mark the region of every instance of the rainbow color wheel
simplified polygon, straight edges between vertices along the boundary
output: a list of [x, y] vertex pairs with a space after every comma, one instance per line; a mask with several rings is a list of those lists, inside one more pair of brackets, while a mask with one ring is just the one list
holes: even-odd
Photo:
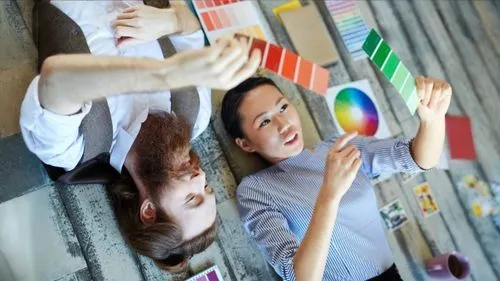
[[374, 103], [369, 96], [362, 91], [356, 88], [345, 88], [338, 93], [334, 102], [333, 112], [340, 126], [346, 133], [350, 133], [356, 131], [361, 135], [372, 136], [376, 134], [379, 124], [379, 116]]

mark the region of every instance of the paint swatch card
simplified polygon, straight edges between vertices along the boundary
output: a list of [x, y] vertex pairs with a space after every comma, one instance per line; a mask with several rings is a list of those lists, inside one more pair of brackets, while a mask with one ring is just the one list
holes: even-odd
[[476, 156], [473, 139], [472, 133], [472, 129], [470, 119], [466, 116], [456, 116], [446, 115], [446, 126], [447, 136], [450, 152], [451, 159], [475, 160]]
[[235, 33], [244, 34], [253, 37], [268, 40], [263, 27], [260, 21], [258, 13], [252, 1], [218, 0], [198, 0], [194, 2], [194, 6], [206, 35], [211, 45], [214, 44], [218, 38], [227, 37], [231, 38]]
[[[328, 70], [301, 57], [289, 50], [257, 38], [250, 38], [251, 42], [250, 53], [255, 49], [260, 49], [263, 55], [262, 58], [261, 67], [305, 88], [315, 92], [321, 95], [325, 95], [329, 81], [329, 72]], [[245, 36], [243, 35], [237, 34], [236, 36]]]
[[431, 192], [431, 191], [430, 187], [428, 183], [423, 183], [413, 188], [413, 191], [418, 203], [423, 216], [426, 217], [435, 214], [439, 212], [439, 208]]
[[239, 0], [193, 0], [193, 2], [194, 6], [198, 9], [203, 9], [220, 6], [229, 4], [239, 2]]
[[391, 232], [403, 226], [409, 220], [407, 214], [398, 198], [394, 201], [379, 209], [380, 214], [387, 228]]
[[215, 265], [206, 270], [184, 281], [223, 281], [222, 276], [217, 266]]
[[367, 79], [358, 81], [329, 88], [325, 97], [329, 110], [333, 117], [337, 129], [340, 134], [356, 132], [361, 135], [368, 136], [373, 136], [381, 139], [391, 137], [390, 131], [371, 88], [369, 81]]
[[285, 11], [279, 14], [286, 30], [292, 42], [295, 49], [299, 55], [306, 59], [323, 66], [337, 62], [339, 58], [337, 49], [317, 8], [313, 5], [307, 5], [309, 6], [300, 7], [296, 9]]
[[416, 89], [415, 80], [409, 71], [400, 60], [399, 58], [392, 50], [389, 46], [374, 29], [372, 29], [362, 47], [370, 59], [399, 92], [406, 104], [412, 115], [414, 114], [420, 102]]
[[363, 51], [362, 46], [369, 32], [369, 30], [355, 1], [353, 0], [341, 0], [335, 1], [329, 0], [325, 0], [325, 4], [342, 38], [347, 49], [354, 60], [362, 59], [367, 57]]

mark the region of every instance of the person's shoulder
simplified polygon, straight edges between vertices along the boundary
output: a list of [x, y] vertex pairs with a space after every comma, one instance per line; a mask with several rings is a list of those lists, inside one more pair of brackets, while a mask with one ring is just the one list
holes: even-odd
[[258, 193], [262, 192], [265, 185], [266, 180], [273, 172], [274, 166], [269, 167], [243, 177], [237, 188], [237, 195], [240, 196], [246, 194], [258, 192]]

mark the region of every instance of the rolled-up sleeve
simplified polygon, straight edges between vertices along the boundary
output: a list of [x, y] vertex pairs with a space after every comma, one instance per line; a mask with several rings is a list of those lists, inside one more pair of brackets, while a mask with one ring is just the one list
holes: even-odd
[[296, 280], [293, 264], [293, 258], [299, 246], [298, 240], [294, 233], [290, 230], [287, 220], [278, 209], [265, 189], [256, 178], [250, 177], [245, 177], [238, 187], [237, 193], [240, 215], [245, 228], [249, 234], [254, 240], [267, 261], [282, 278], [287, 281], [292, 280]]
[[83, 119], [88, 113], [91, 107], [91, 103], [85, 103], [79, 113], [69, 116], [59, 115], [49, 111], [41, 107], [38, 96], [38, 87], [39, 75], [32, 80], [21, 106], [20, 117], [20, 127], [23, 138], [29, 150], [39, 157], [44, 163], [69, 170], [73, 169], [78, 163], [83, 155], [84, 145], [83, 137], [79, 130], [80, 125]]
[[414, 160], [411, 154], [410, 147], [410, 140], [402, 138], [384, 139], [379, 139], [368, 137], [357, 137], [351, 142], [356, 145], [360, 151], [362, 160], [362, 171], [368, 176], [372, 178], [379, 176], [382, 173], [389, 173], [404, 172], [410, 174], [417, 173], [423, 171]]

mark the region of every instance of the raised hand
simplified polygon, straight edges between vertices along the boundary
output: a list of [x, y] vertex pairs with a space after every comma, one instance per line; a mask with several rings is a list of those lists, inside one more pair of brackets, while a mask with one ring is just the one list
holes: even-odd
[[117, 40], [117, 46], [122, 47], [155, 40], [163, 36], [177, 33], [186, 34], [191, 33], [199, 29], [199, 22], [186, 5], [179, 3], [172, 4], [171, 8], [161, 9], [150, 6], [142, 5], [135, 6], [124, 9], [114, 22], [113, 26]]
[[422, 122], [432, 122], [437, 119], [442, 119], [448, 110], [451, 100], [452, 92], [452, 88], [447, 82], [433, 78], [426, 78], [422, 76], [417, 76], [416, 81], [417, 93], [421, 100], [418, 110], [419, 116]]
[[346, 134], [342, 136], [335, 142], [327, 156], [323, 183], [323, 187], [329, 190], [328, 195], [337, 200], [340, 200], [351, 186], [362, 163], [360, 156], [360, 152], [353, 144], [346, 144], [352, 139], [357, 136], [357, 133], [353, 133], [349, 134]]
[[249, 50], [250, 46], [248, 40], [244, 38], [238, 39], [224, 39], [219, 41], [213, 46], [197, 50], [191, 50], [179, 53], [168, 59], [172, 64], [173, 68], [169, 70], [166, 76], [167, 83], [171, 89], [193, 85], [198, 86], [204, 86], [217, 89], [226, 90], [231, 89], [255, 73], [260, 63], [262, 54], [259, 50], [254, 50], [249, 57]]

